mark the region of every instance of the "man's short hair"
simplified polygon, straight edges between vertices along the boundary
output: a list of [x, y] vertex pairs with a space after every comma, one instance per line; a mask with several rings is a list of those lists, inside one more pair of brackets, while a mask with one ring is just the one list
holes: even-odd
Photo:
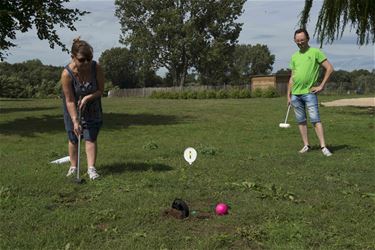
[[304, 33], [307, 39], [309, 40], [309, 38], [310, 40], [309, 35], [306, 29], [302, 28], [301, 28], [297, 30], [296, 30], [294, 34], [294, 38], [295, 38], [296, 34], [300, 33]]

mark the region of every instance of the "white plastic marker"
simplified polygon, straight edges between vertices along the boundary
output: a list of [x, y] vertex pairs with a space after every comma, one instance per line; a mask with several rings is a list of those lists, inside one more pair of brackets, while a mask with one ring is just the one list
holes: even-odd
[[284, 123], [280, 123], [279, 126], [281, 128], [289, 128], [290, 126], [291, 125], [287, 123], [287, 121], [291, 105], [289, 103], [287, 112], [286, 117]]
[[66, 157], [63, 157], [59, 159], [52, 161], [49, 163], [58, 164], [62, 164], [70, 161], [70, 157], [68, 156], [64, 156]]
[[191, 147], [189, 147], [185, 149], [184, 153], [184, 157], [187, 162], [188, 162], [191, 166], [194, 161], [195, 161], [197, 157], [197, 153], [195, 149]]

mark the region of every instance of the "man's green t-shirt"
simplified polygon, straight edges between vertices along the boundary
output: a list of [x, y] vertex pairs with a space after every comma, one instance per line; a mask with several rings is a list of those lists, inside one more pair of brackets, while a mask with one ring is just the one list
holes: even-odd
[[289, 65], [293, 73], [293, 84], [291, 92], [296, 95], [301, 94], [306, 94], [310, 92], [310, 88], [315, 84], [318, 78], [320, 65], [323, 61], [327, 59], [324, 53], [320, 50], [316, 48], [310, 48], [306, 52], [302, 53], [299, 51], [293, 54]]

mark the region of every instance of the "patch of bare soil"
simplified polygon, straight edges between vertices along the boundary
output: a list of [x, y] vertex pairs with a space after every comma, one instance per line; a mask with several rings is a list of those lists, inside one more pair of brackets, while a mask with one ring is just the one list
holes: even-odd
[[360, 98], [346, 99], [342, 99], [329, 102], [322, 102], [321, 104], [324, 106], [329, 107], [346, 106], [365, 107], [375, 107], [375, 97], [371, 97], [369, 98]]

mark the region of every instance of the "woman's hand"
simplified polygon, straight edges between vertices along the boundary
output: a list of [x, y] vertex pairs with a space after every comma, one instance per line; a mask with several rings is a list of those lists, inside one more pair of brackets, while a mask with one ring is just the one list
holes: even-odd
[[74, 132], [75, 133], [77, 137], [81, 135], [81, 127], [79, 122], [78, 119], [74, 121], [73, 120]]
[[89, 96], [86, 96], [84, 97], [78, 101], [78, 106], [80, 108], [78, 109], [82, 111], [89, 100]]

